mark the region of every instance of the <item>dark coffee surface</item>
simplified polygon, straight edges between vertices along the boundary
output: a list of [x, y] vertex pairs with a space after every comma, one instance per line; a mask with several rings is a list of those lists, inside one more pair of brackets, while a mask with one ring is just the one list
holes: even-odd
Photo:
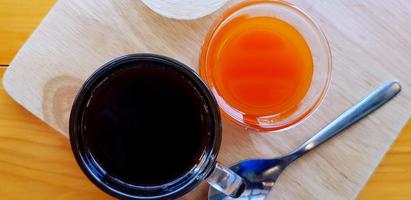
[[108, 79], [104, 81], [93, 91], [91, 99], [84, 115], [84, 133], [86, 141], [94, 158], [109, 175], [128, 183], [143, 185], [159, 185], [173, 180], [185, 174], [197, 164], [209, 140], [210, 121], [202, 98], [183, 74], [168, 66], [154, 63], [130, 64], [130, 66], [113, 73]]

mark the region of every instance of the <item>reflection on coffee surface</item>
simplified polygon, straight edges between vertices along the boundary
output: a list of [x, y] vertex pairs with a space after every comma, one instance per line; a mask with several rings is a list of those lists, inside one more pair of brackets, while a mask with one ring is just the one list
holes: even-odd
[[134, 63], [126, 63], [124, 68], [113, 73], [94, 90], [83, 117], [84, 133], [86, 141], [94, 158], [109, 175], [127, 183], [142, 185], [158, 185], [169, 182], [185, 174], [198, 163], [210, 139], [209, 131], [212, 126], [208, 109], [202, 96], [193, 86], [191, 80], [182, 73], [164, 64], [148, 61]]

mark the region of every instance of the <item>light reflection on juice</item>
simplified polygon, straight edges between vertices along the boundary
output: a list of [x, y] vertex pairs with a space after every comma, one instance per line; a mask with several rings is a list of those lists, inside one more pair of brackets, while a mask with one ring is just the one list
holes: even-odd
[[[207, 68], [212, 71], [207, 74], [212, 76], [214, 86], [218, 93], [224, 101], [232, 107], [244, 114], [243, 118], [248, 118], [248, 121], [264, 116], [288, 112], [286, 113], [293, 114], [289, 111], [295, 110], [306, 94], [310, 86], [313, 74], [313, 62], [311, 53], [308, 45], [301, 34], [293, 27], [287, 23], [279, 19], [272, 17], [256, 17], [238, 16], [222, 26], [221, 26], [208, 47], [208, 59]], [[205, 66], [200, 66], [200, 72], [203, 77], [205, 76]]]

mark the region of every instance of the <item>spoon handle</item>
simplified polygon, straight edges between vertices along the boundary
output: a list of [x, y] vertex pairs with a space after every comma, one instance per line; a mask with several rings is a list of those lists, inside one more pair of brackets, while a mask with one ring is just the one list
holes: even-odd
[[303, 155], [326, 141], [339, 133], [346, 128], [352, 125], [372, 112], [377, 109], [396, 95], [401, 91], [401, 87], [398, 81], [394, 80], [395, 81], [390, 81], [378, 88], [365, 98], [342, 114], [336, 119], [324, 128], [314, 136], [305, 142], [288, 156], [287, 155], [287, 159], [289, 163], [295, 160]]

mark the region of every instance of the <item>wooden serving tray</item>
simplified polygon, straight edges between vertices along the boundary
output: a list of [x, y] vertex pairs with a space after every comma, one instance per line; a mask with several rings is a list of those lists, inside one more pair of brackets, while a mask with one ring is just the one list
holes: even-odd
[[[354, 199], [390, 146], [411, 113], [411, 38], [409, 34], [411, 30], [411, 1], [369, 1], [341, 0], [319, 1], [294, 1], [292, 3], [304, 10], [318, 22], [328, 37], [332, 49], [333, 59], [333, 70], [331, 87], [327, 96], [318, 110], [302, 124], [290, 130], [277, 133], [256, 133], [245, 130], [224, 119], [223, 142], [218, 160], [225, 164], [229, 165], [243, 159], [258, 157], [268, 158], [285, 154], [299, 145], [380, 84], [392, 79], [397, 79], [403, 84], [403, 91], [391, 102], [339, 136], [291, 165], [278, 180], [270, 195], [271, 199]], [[45, 19], [20, 51], [8, 69], [4, 77], [4, 86], [10, 96], [34, 114], [67, 136], [69, 114], [73, 100], [78, 90], [87, 77], [96, 69], [112, 58], [129, 53], [148, 52], [161, 54], [178, 59], [197, 70], [199, 53], [205, 35], [211, 24], [228, 6], [239, 1], [232, 1], [213, 15], [192, 21], [182, 21], [165, 18], [156, 14], [139, 1], [133, 0], [59, 0]], [[203, 183], [199, 188], [187, 195], [185, 199], [206, 199], [207, 187]]]

